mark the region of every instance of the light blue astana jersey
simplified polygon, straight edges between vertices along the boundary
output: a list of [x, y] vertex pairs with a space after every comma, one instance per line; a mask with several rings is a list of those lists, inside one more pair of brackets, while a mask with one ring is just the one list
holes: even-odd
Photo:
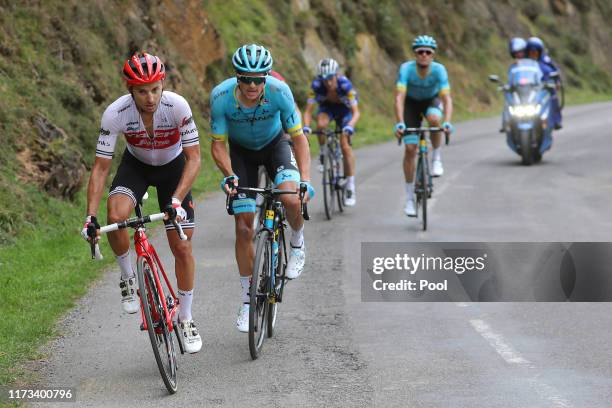
[[416, 61], [409, 61], [402, 64], [399, 69], [398, 76], [396, 84], [396, 88], [401, 91], [406, 91], [407, 97], [417, 100], [424, 100], [431, 99], [437, 96], [450, 92], [450, 86], [446, 69], [442, 64], [435, 62], [431, 63], [429, 72], [424, 78], [420, 77], [417, 71]]
[[211, 137], [213, 141], [225, 141], [228, 137], [231, 142], [251, 150], [260, 150], [277, 137], [283, 128], [293, 137], [303, 135], [300, 117], [296, 110], [293, 96], [288, 84], [268, 75], [260, 102], [252, 108], [246, 108], [239, 103], [236, 94], [238, 87], [236, 77], [227, 79], [213, 89], [210, 100], [211, 106]]

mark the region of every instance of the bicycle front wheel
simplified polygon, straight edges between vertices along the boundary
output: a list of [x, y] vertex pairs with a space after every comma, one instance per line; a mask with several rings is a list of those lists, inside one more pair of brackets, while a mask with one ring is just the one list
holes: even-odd
[[257, 359], [260, 353], [266, 334], [268, 313], [269, 309], [269, 288], [268, 288], [271, 269], [272, 271], [271, 242], [268, 230], [261, 230], [256, 239], [256, 252], [254, 265], [249, 292], [250, 296], [249, 321], [249, 329], [248, 333], [249, 341], [249, 348], [252, 359]]
[[428, 180], [428, 170], [426, 160], [426, 156], [421, 156], [419, 160], [420, 162], [418, 168], [420, 168], [420, 172], [418, 174], [418, 178], [420, 186], [420, 198], [421, 196], [420, 204], [422, 215], [422, 229], [423, 231], [427, 230], [427, 201], [429, 193]]
[[274, 274], [275, 272], [274, 289], [275, 297], [273, 303], [272, 301], [268, 302], [267, 333], [267, 337], [273, 337], [276, 323], [279, 302], [282, 301], [282, 296], [285, 280], [285, 270], [287, 262], [287, 254], [285, 245], [284, 232], [281, 227], [277, 238], [278, 244], [277, 259], [275, 263]]
[[137, 275], [141, 305], [143, 309], [148, 332], [156, 362], [160, 372], [163, 381], [169, 393], [174, 394], [177, 390], [177, 374], [176, 351], [174, 346], [173, 337], [174, 333], [170, 331], [165, 319], [164, 312], [164, 308], [158, 287], [155, 280], [158, 268], [154, 261], [144, 257], [139, 257], [137, 264]]
[[[343, 165], [341, 159], [339, 160], [336, 159], [332, 162], [334, 163], [333, 170], [333, 176], [332, 180], [334, 181], [334, 185], [336, 193], [337, 203], [339, 212], [343, 212], [343, 205], [344, 195], [346, 184], [346, 180], [341, 179], [341, 169]], [[341, 185], [341, 181], [344, 181], [344, 184]]]
[[324, 156], [323, 184], [324, 204], [325, 212], [327, 219], [330, 221], [333, 215], [335, 198], [335, 193], [334, 166], [334, 162], [329, 153]]

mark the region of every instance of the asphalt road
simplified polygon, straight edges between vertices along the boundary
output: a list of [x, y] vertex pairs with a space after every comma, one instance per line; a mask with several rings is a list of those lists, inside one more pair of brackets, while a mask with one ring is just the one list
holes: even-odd
[[[234, 329], [240, 289], [233, 253], [233, 220], [225, 214], [222, 194], [207, 195], [197, 206], [197, 231], [194, 243], [197, 266], [197, 279], [193, 310], [205, 344], [199, 354], [179, 356], [179, 393], [169, 397], [159, 375], [146, 334], [138, 331], [139, 315], [123, 315], [119, 300], [118, 269], [109, 270], [61, 324], [63, 336], [43, 350], [51, 357], [41, 366], [41, 385], [76, 386], [78, 407], [257, 406], [286, 407], [291, 406], [464, 407], [609, 407], [612, 399], [612, 306], [605, 303], [397, 303], [361, 302], [360, 244], [369, 241], [610, 241], [612, 227], [608, 204], [612, 201], [612, 145], [610, 141], [612, 102], [565, 109], [565, 129], [556, 133], [553, 148], [537, 166], [521, 167], [519, 158], [506, 147], [504, 137], [498, 133], [499, 118], [459, 123], [451, 144], [442, 151], [446, 174], [435, 181], [434, 199], [430, 202], [430, 230], [421, 233], [417, 221], [403, 216], [404, 192], [401, 170], [402, 151], [394, 142], [358, 150], [357, 156], [358, 205], [330, 221], [325, 222], [320, 193], [310, 208], [312, 219], [306, 226], [307, 266], [303, 276], [288, 285], [274, 338], [265, 342], [262, 356], [255, 362], [249, 356], [247, 336]], [[171, 261], [164, 237], [158, 233], [152, 238], [167, 265]]]

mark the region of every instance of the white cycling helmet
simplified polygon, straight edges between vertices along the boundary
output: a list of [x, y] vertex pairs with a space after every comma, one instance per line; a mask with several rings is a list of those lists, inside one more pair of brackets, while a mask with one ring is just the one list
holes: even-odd
[[332, 75], [337, 75], [338, 65], [337, 61], [331, 58], [325, 58], [320, 61], [317, 67], [317, 73], [321, 78], [326, 78]]

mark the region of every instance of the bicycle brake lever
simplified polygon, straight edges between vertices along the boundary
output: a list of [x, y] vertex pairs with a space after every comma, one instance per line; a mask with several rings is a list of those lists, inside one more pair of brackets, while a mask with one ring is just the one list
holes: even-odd
[[179, 236], [180, 240], [184, 241], [188, 239], [186, 235], [183, 231], [182, 226], [174, 219], [172, 222], [172, 223], [176, 230]]
[[95, 257], [96, 260], [103, 260], [104, 258], [100, 251], [99, 244], [96, 242], [94, 245], [94, 252], [92, 256], [92, 260]]
[[234, 212], [232, 204], [233, 204], [233, 197], [231, 194], [227, 194], [226, 199], [226, 210], [229, 215], [234, 215]]
[[307, 208], [307, 203], [304, 202], [304, 197], [307, 192], [307, 187], [303, 185], [301, 187], [300, 185], [300, 190], [299, 197], [301, 205], [301, 212], [304, 219], [305, 220], [310, 220]]

